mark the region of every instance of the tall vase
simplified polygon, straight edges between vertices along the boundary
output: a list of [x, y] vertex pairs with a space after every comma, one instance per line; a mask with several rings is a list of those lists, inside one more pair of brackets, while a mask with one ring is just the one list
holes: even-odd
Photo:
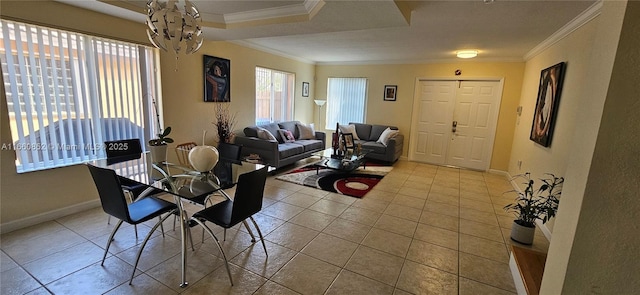
[[167, 156], [167, 147], [169, 147], [165, 144], [166, 145], [153, 146], [149, 146], [150, 154], [151, 152], [151, 157], [153, 162], [156, 163], [166, 162]]

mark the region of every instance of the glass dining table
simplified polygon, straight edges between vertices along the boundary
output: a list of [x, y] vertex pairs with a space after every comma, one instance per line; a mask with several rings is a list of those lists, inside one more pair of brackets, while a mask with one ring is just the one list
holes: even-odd
[[[203, 204], [206, 197], [214, 193], [219, 193], [225, 197], [230, 198], [223, 190], [234, 186], [238, 179], [239, 175], [262, 168], [263, 165], [245, 162], [232, 162], [220, 161], [214, 171], [203, 173], [197, 172], [190, 168], [166, 162], [158, 163], [152, 163], [150, 153], [143, 153], [139, 158], [118, 159], [95, 160], [87, 163], [97, 166], [114, 170], [121, 178], [122, 184], [127, 186], [138, 185], [146, 186], [141, 196], [151, 193], [155, 194], [161, 191], [172, 195], [180, 211], [181, 263], [181, 287], [186, 287], [188, 283], [186, 277], [187, 253], [187, 234], [189, 217], [182, 202], [186, 201]], [[248, 229], [251, 236], [253, 237], [252, 232]]]

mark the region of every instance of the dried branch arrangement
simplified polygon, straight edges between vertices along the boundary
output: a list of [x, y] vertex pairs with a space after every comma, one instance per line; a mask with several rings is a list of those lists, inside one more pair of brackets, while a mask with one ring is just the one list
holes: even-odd
[[230, 143], [234, 135], [233, 130], [236, 123], [236, 117], [237, 113], [231, 114], [229, 108], [229, 104], [225, 103], [215, 103], [215, 121], [211, 122], [216, 126], [219, 142], [223, 142]]

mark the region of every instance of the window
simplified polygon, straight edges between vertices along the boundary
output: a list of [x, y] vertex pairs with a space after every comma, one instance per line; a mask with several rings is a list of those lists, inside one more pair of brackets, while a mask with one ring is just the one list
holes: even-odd
[[327, 119], [325, 128], [330, 130], [335, 128], [335, 124], [339, 123], [344, 126], [350, 122], [359, 123], [364, 123], [365, 114], [367, 82], [367, 78], [329, 78], [327, 90]]
[[139, 45], [37, 26], [2, 20], [0, 24], [0, 55], [13, 143], [2, 143], [2, 149], [13, 149], [16, 153], [16, 168], [19, 173], [71, 165], [106, 157], [103, 142], [112, 140], [138, 138], [143, 142], [151, 134], [155, 134], [156, 122], [149, 114], [153, 112], [152, 97], [158, 98], [158, 77], [154, 70], [157, 59], [157, 50]]
[[294, 74], [274, 70], [258, 67], [256, 67], [256, 124], [261, 125], [273, 122], [279, 122], [292, 120], [293, 116], [293, 106], [295, 78]]

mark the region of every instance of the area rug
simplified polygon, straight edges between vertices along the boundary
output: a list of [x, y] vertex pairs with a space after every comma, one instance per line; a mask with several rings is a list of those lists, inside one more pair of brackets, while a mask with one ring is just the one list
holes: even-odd
[[314, 164], [310, 164], [293, 170], [285, 174], [275, 177], [277, 179], [323, 190], [359, 198], [364, 196], [388, 173], [394, 168], [391, 166], [382, 166], [371, 164], [367, 164], [366, 168], [361, 167], [349, 173], [342, 172], [327, 168], [318, 166]]

